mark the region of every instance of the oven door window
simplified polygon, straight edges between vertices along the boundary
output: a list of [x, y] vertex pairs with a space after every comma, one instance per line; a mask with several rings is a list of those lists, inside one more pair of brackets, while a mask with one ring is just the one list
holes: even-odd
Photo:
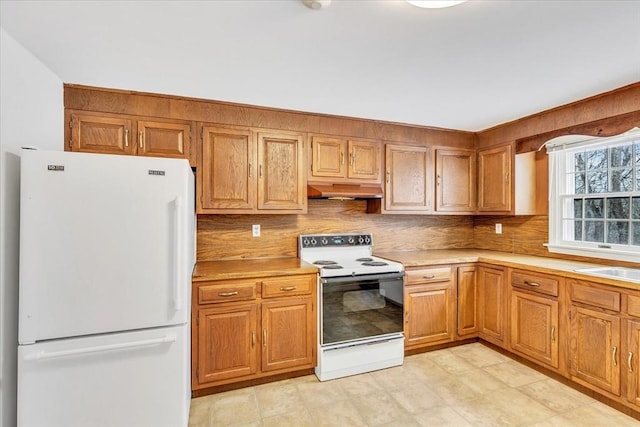
[[403, 331], [403, 311], [402, 302], [403, 282], [401, 278], [388, 280], [356, 280], [343, 283], [324, 283], [322, 287], [322, 344], [326, 345], [396, 333]]

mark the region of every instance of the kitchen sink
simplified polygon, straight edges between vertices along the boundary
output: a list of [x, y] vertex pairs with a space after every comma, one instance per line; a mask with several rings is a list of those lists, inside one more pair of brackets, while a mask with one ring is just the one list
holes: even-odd
[[620, 267], [602, 267], [598, 268], [589, 268], [577, 269], [574, 271], [581, 273], [588, 274], [633, 282], [640, 283], [640, 269]]

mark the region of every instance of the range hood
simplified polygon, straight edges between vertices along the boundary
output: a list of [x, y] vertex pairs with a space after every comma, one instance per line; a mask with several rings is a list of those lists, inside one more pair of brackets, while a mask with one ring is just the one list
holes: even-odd
[[381, 185], [373, 185], [341, 184], [319, 183], [309, 183], [307, 188], [308, 198], [318, 198], [343, 200], [366, 199], [379, 199], [383, 197], [383, 190]]

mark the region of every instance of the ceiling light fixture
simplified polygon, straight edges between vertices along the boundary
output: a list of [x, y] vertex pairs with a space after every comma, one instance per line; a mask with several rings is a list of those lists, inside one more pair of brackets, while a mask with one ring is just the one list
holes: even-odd
[[409, 0], [405, 0], [409, 3], [415, 6], [423, 8], [444, 8], [454, 6], [465, 2], [466, 0], [459, 1], [433, 0], [435, 1], [425, 0], [414, 0], [416, 1]]
[[308, 7], [315, 10], [319, 10], [327, 7], [331, 4], [331, 0], [303, 0], [303, 3]]

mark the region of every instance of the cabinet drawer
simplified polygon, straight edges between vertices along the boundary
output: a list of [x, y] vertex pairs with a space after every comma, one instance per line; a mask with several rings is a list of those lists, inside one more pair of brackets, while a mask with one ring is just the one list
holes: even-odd
[[226, 302], [246, 300], [251, 300], [256, 298], [256, 282], [252, 280], [253, 281], [236, 281], [222, 282], [210, 285], [206, 284], [200, 285], [198, 288], [198, 303], [200, 304], [221, 303]]
[[512, 287], [524, 289], [540, 293], [554, 296], [558, 296], [558, 279], [550, 277], [528, 273], [529, 272], [517, 271], [513, 271], [512, 276]]
[[572, 301], [619, 312], [620, 310], [620, 293], [616, 291], [597, 288], [575, 282], [571, 282], [570, 295]]
[[628, 304], [627, 311], [628, 309], [628, 314], [635, 317], [640, 317], [640, 296], [633, 295], [629, 295], [628, 298]]
[[312, 294], [311, 293], [317, 282], [316, 275], [304, 275], [302, 276], [285, 276], [277, 278], [272, 278], [262, 281], [262, 297], [267, 298], [287, 296]]
[[451, 267], [437, 267], [433, 268], [414, 270], [406, 270], [406, 284], [411, 285], [411, 284], [424, 283], [438, 282], [451, 280], [452, 271]]

